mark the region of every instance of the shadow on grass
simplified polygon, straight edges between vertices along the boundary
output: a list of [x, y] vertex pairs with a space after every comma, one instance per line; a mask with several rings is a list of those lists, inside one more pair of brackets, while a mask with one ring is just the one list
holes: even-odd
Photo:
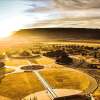
[[4, 70], [7, 69], [3, 66], [0, 66], [0, 82], [1, 84], [2, 80], [5, 76], [6, 71]]

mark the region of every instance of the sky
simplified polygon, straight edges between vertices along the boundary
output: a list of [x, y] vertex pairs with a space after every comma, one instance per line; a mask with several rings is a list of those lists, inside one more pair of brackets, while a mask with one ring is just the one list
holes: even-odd
[[0, 30], [1, 32], [5, 30], [5, 31], [9, 30], [9, 32], [15, 31], [24, 28], [30, 28], [47, 27], [69, 27], [94, 28], [100, 28], [100, 1], [98, 0], [0, 0]]
[[26, 6], [28, 5], [28, 1], [26, 5], [26, 2], [25, 1], [19, 0], [0, 0], [0, 35], [2, 31], [3, 34], [7, 34], [5, 33], [10, 32], [18, 30], [22, 28], [24, 28], [27, 23], [31, 23], [30, 22], [31, 19], [26, 15], [27, 14], [23, 12], [28, 8], [26, 7], [28, 7], [30, 6]]

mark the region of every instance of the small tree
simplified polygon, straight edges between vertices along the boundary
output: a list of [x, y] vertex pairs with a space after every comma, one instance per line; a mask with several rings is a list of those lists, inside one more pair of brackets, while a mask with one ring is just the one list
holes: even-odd
[[0, 54], [0, 59], [4, 59], [6, 57], [4, 55]]
[[4, 77], [5, 73], [5, 66], [4, 68], [5, 64], [4, 62], [0, 62], [0, 83], [1, 81]]
[[24, 51], [20, 53], [20, 56], [30, 56], [30, 53], [26, 51]]
[[68, 55], [64, 55], [56, 59], [57, 64], [58, 63], [65, 64], [71, 64], [73, 62], [72, 57], [71, 59]]
[[0, 68], [2, 68], [6, 65], [5, 64], [4, 62], [0, 62]]

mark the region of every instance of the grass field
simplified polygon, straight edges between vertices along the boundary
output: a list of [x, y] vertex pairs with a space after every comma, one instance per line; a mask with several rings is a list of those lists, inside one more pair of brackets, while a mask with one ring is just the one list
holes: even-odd
[[14, 71], [14, 69], [8, 68], [6, 68], [5, 71], [5, 73], [10, 73]]
[[26, 59], [9, 59], [11, 60], [6, 60], [5, 63], [7, 66], [14, 66], [15, 67], [23, 65], [27, 65], [28, 63]]
[[80, 67], [80, 70], [85, 71], [83, 72], [87, 73], [96, 79], [98, 83], [98, 87], [94, 93], [94, 94], [98, 99], [99, 97], [99, 99], [96, 100], [100, 100], [100, 75], [100, 70], [98, 69], [93, 70], [95, 69], [81, 69]]
[[[41, 57], [39, 58], [34, 60], [33, 58], [33, 63], [42, 64], [52, 65], [51, 66], [51, 68], [47, 67], [47, 68], [39, 72], [43, 75], [43, 76], [48, 82], [52, 87], [53, 88], [58, 88], [71, 89], [75, 89], [84, 91], [85, 90], [89, 87], [90, 83], [90, 81], [86, 74], [84, 74], [78, 71], [72, 70], [68, 68], [61, 67], [61, 65], [55, 64], [54, 65], [54, 60], [51, 59], [46, 57]], [[30, 72], [23, 72], [25, 73], [9, 74], [8, 76], [4, 77], [0, 83], [0, 95], [6, 97], [11, 98], [13, 100], [19, 100], [24, 97], [32, 93], [38, 92], [39, 91], [44, 90], [44, 89], [39, 81], [35, 75], [36, 74], [34, 74]], [[16, 59], [12, 60], [13, 59], [6, 61], [6, 65], [9, 66], [18, 66], [28, 64], [27, 61], [28, 60], [23, 60], [19, 59], [19, 60]], [[7, 72], [11, 71], [10, 69], [6, 69]]]
[[43, 56], [40, 57], [35, 59], [33, 59], [29, 60], [33, 63], [41, 64], [46, 65], [53, 64], [54, 62], [54, 60], [50, 58]]
[[90, 83], [90, 81], [86, 75], [84, 75], [84, 74], [69, 70], [58, 68], [54, 68], [46, 70], [45, 70], [42, 72], [41, 73], [46, 80], [48, 80], [48, 83], [54, 88], [60, 88], [73, 89], [82, 90], [82, 91], [87, 89]]
[[12, 72], [15, 71], [14, 69], [10, 68], [0, 68], [0, 82], [2, 78], [6, 76], [4, 75], [8, 75], [7, 74]]
[[12, 99], [2, 96], [0, 96], [0, 100], [10, 100]]
[[[29, 72], [25, 72], [23, 73], [11, 74], [3, 78], [0, 84], [0, 95], [3, 96], [10, 98], [13, 100], [19, 100], [24, 97], [32, 93], [38, 92], [39, 91], [44, 90], [41, 84], [37, 78], [33, 73]], [[59, 88], [70, 89], [85, 90], [89, 85], [89, 79], [84, 75], [77, 72], [75, 72], [73, 71], [60, 68], [48, 68], [48, 70], [46, 69], [42, 71], [39, 72], [43, 75], [43, 76], [53, 88]]]
[[37, 92], [43, 90], [43, 88], [40, 83], [37, 79], [35, 75], [32, 73], [28, 72], [26, 73], [21, 73], [15, 74], [11, 74], [3, 78], [0, 84], [0, 95], [3, 96], [10, 98], [13, 100], [19, 100], [25, 96], [29, 95], [31, 93]]

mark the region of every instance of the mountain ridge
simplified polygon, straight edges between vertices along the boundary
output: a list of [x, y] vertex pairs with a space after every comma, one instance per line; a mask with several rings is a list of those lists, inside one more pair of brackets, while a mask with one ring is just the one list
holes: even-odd
[[14, 36], [18, 35], [22, 35], [26, 36], [30, 35], [31, 36], [37, 36], [37, 37], [41, 36], [48, 39], [69, 39], [67, 38], [71, 39], [69, 38], [74, 39], [96, 39], [100, 40], [100, 29], [93, 29], [79, 28], [37, 28], [33, 29], [23, 29], [16, 32], [15, 32]]

